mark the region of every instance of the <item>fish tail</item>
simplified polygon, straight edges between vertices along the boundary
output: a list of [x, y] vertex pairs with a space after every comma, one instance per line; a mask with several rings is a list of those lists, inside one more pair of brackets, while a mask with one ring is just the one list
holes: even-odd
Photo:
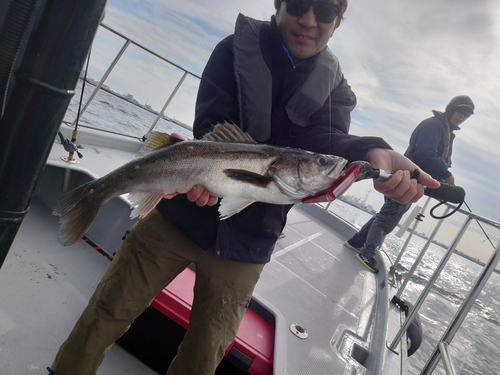
[[102, 205], [97, 203], [89, 195], [93, 181], [91, 181], [73, 190], [61, 201], [56, 204], [53, 211], [53, 215], [60, 216], [59, 243], [64, 246], [71, 246], [80, 240], [85, 234], [97, 215]]

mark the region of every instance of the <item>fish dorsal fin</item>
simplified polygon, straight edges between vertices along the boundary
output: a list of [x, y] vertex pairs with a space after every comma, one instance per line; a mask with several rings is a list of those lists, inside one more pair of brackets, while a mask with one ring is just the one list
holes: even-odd
[[202, 140], [205, 141], [221, 142], [244, 143], [255, 144], [257, 143], [249, 134], [244, 132], [236, 125], [226, 121], [215, 125], [213, 130], [203, 136]]
[[135, 158], [139, 158], [155, 150], [165, 147], [167, 147], [183, 140], [170, 136], [168, 133], [156, 132], [151, 132], [147, 139], [145, 141], [140, 151], [136, 154]]
[[144, 192], [132, 192], [134, 193], [129, 193], [128, 198], [131, 202], [131, 206], [133, 210], [130, 216], [132, 218], [138, 217], [142, 218], [148, 215], [149, 212], [153, 210], [161, 199], [163, 198], [164, 194], [159, 194]]
[[226, 169], [223, 171], [227, 177], [233, 179], [238, 180], [243, 182], [247, 182], [254, 185], [266, 188], [273, 179], [256, 173], [244, 170], [236, 169]]
[[235, 197], [226, 197], [221, 200], [219, 208], [219, 213], [221, 221], [222, 220], [226, 219], [241, 211], [256, 201], [247, 199], [249, 198]]

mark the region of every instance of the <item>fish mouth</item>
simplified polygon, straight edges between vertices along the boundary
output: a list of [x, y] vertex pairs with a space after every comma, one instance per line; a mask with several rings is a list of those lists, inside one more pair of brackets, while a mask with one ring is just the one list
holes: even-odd
[[333, 165], [327, 169], [325, 170], [324, 175], [332, 179], [336, 179], [341, 173], [347, 163], [347, 160], [343, 159]]
[[[273, 180], [282, 193], [290, 197], [292, 201], [298, 202], [313, 193], [305, 190], [297, 190], [292, 186], [288, 184], [276, 173], [273, 176]], [[327, 177], [333, 180], [337, 179], [339, 177], [347, 163], [347, 160], [339, 157], [338, 161], [324, 171], [323, 174]], [[326, 184], [327, 188], [332, 182], [330, 182]]]

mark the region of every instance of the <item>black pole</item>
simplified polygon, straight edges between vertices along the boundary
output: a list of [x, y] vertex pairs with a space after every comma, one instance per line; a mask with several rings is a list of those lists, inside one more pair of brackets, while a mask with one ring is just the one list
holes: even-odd
[[29, 208], [31, 198], [52, 146], [53, 142], [73, 94], [86, 57], [103, 13], [106, 0], [52, 0], [40, 2], [33, 29], [19, 66], [15, 73], [16, 79], [0, 122], [0, 268], [3, 263], [24, 217]]

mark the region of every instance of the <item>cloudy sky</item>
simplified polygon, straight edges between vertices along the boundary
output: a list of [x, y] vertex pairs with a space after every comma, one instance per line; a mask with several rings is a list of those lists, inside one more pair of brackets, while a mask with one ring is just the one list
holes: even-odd
[[[358, 135], [378, 135], [387, 140], [397, 152], [405, 152], [412, 131], [422, 120], [431, 116], [431, 109], [443, 110], [453, 96], [464, 94], [471, 96], [476, 106], [476, 114], [464, 123], [455, 140], [452, 171], [458, 184], [467, 191], [466, 201], [474, 212], [500, 221], [500, 139], [500, 2], [493, 0], [468, 1], [464, 0], [442, 0], [419, 2], [412, 0], [351, 0], [345, 19], [328, 45], [339, 58], [344, 73], [358, 99], [358, 104], [352, 115], [351, 133]], [[266, 20], [274, 13], [273, 0], [108, 0], [104, 22], [118, 31], [195, 74], [200, 76], [214, 46], [223, 38], [233, 32], [235, 19], [240, 12], [251, 17]], [[106, 83], [117, 92], [132, 93], [141, 103], [145, 102], [160, 110], [183, 73], [136, 48], [130, 46]], [[93, 51], [89, 73], [98, 80], [124, 41], [101, 29]], [[167, 110], [167, 114], [190, 124], [193, 118], [198, 79], [188, 76], [177, 96]], [[370, 183], [359, 183], [350, 190], [364, 197], [371, 187]], [[378, 208], [382, 202], [381, 195], [371, 192], [367, 201]], [[491, 230], [496, 244], [499, 234]]]

